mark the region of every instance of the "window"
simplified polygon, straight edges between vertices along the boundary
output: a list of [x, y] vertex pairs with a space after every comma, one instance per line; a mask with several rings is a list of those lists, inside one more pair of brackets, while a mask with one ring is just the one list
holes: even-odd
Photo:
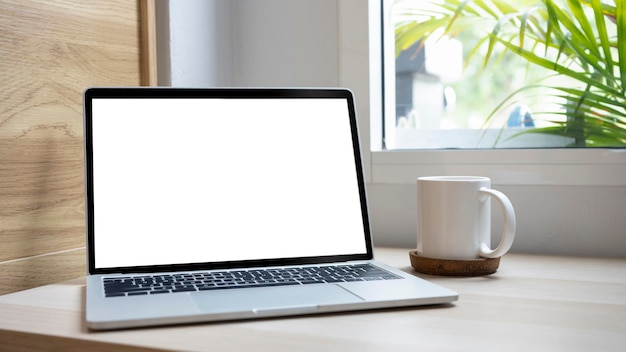
[[[487, 1], [465, 2], [450, 0], [386, 0], [383, 5], [385, 111], [384, 140], [386, 149], [507, 148], [550, 147], [626, 147], [626, 116], [625, 80], [620, 77], [626, 70], [625, 58], [620, 64], [619, 40], [625, 40], [617, 35], [616, 7], [614, 1], [595, 8], [590, 3], [540, 2], [533, 3]], [[547, 13], [553, 21], [548, 26]]]
[[[420, 176], [453, 174], [480, 175], [491, 177], [494, 184], [512, 186], [626, 186], [626, 150], [621, 148], [575, 148], [461, 149], [392, 149], [385, 145], [384, 137], [387, 131], [383, 123], [385, 105], [382, 98], [384, 94], [383, 72], [394, 68], [383, 61], [383, 34], [387, 36], [385, 42], [390, 42], [388, 37], [393, 31], [383, 31], [384, 26], [383, 19], [393, 2], [389, 0], [371, 0], [367, 1], [339, 2], [339, 61], [340, 85], [351, 88], [355, 94], [362, 142], [368, 144], [371, 148], [363, 148], [367, 182], [372, 185], [370, 193], [375, 194], [378, 187], [415, 185], [415, 178]], [[385, 217], [391, 218], [392, 214], [401, 212], [390, 208], [384, 209]], [[366, 62], [362, 59], [365, 52], [370, 53]], [[395, 105], [392, 113], [395, 118]], [[412, 192], [407, 187], [406, 192]]]

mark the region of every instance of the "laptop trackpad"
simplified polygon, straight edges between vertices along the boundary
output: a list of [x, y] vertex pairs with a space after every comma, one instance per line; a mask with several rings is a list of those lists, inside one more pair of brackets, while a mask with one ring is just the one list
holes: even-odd
[[229, 289], [214, 291], [197, 292], [190, 295], [195, 303], [202, 313], [222, 313], [246, 311], [252, 311], [260, 316], [266, 313], [270, 315], [280, 310], [307, 311], [314, 311], [319, 306], [362, 302], [361, 298], [334, 284], [326, 285], [312, 285], [267, 287], [240, 289]]

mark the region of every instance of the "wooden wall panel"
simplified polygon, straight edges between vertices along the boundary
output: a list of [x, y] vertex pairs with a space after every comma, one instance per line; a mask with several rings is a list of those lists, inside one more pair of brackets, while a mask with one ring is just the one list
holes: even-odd
[[[117, 0], [0, 0], [0, 282], [15, 282], [1, 277], [10, 274], [14, 278], [26, 273], [14, 272], [29, 267], [16, 262], [52, 252], [60, 264], [48, 268], [38, 265], [59, 280], [74, 277], [76, 270], [84, 271], [84, 261], [78, 269], [74, 251], [71, 255], [56, 252], [85, 247], [82, 100], [82, 93], [88, 86], [137, 86], [142, 82], [140, 49], [141, 26], [139, 1]], [[63, 273], [63, 266], [70, 266], [71, 277]], [[34, 281], [25, 286], [36, 286], [38, 282]], [[15, 285], [16, 289], [23, 289], [25, 285]]]
[[86, 274], [86, 250], [82, 248], [15, 260], [3, 262], [0, 266], [2, 273], [0, 273], [0, 294], [9, 293], [59, 281], [78, 277]]

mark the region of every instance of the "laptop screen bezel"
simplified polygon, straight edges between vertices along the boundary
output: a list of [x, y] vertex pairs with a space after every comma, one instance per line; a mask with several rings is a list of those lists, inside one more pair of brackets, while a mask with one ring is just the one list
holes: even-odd
[[[87, 260], [89, 274], [134, 273], [208, 270], [251, 267], [318, 264], [373, 259], [372, 240], [363, 167], [360, 149], [358, 126], [353, 94], [349, 89], [319, 88], [205, 88], [137, 87], [127, 88], [121, 87], [97, 87], [87, 89], [84, 93], [84, 143], [85, 165]], [[338, 255], [250, 260], [157, 265], [97, 268], [95, 259], [94, 206], [92, 108], [93, 99], [181, 99], [209, 99], [213, 98], [226, 99], [248, 98], [253, 99], [326, 98], [345, 99], [348, 107], [354, 157], [362, 215], [366, 252]]]

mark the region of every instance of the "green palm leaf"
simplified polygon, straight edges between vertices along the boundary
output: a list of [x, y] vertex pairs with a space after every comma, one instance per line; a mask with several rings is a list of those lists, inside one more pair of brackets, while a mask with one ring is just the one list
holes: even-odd
[[617, 48], [619, 55], [619, 62], [621, 85], [621, 91], [623, 95], [626, 91], [626, 6], [623, 0], [616, 0], [616, 10], [612, 15], [616, 18], [617, 30]]

